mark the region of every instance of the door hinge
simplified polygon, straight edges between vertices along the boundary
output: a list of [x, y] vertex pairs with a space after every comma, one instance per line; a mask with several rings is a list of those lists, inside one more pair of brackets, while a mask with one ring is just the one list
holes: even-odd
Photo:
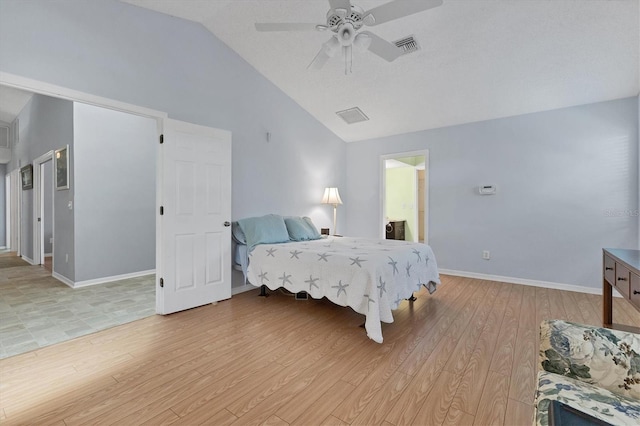
[[159, 283], [160, 283], [160, 287], [163, 288], [164, 286], [164, 282], [163, 278], [160, 278]]
[[162, 206], [160, 206], [160, 215], [163, 215], [164, 213], [164, 207]]
[[164, 143], [164, 136], [162, 133], [159, 137], [159, 141], [161, 145], [162, 144]]

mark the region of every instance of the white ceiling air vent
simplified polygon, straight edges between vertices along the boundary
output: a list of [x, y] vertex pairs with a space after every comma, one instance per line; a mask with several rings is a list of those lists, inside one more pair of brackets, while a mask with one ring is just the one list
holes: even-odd
[[421, 49], [413, 35], [410, 35], [399, 40], [392, 42], [402, 50], [405, 55], [416, 51]]
[[369, 120], [369, 118], [357, 107], [352, 108], [336, 112], [336, 114], [342, 118], [347, 124], [352, 124]]

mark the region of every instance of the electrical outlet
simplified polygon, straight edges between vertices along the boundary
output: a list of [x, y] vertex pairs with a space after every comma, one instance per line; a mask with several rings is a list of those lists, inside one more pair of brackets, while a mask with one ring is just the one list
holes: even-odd
[[49, 241], [50, 244], [53, 244], [53, 238], [50, 238]]
[[486, 260], [489, 260], [490, 258], [490, 251], [488, 250], [483, 250], [482, 254], [482, 258]]
[[65, 262], [68, 263], [68, 254], [66, 254], [65, 258]]

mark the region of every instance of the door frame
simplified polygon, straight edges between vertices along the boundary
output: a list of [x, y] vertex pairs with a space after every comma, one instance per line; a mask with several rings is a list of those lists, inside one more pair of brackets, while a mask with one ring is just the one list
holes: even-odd
[[[114, 110], [154, 119], [157, 124], [157, 135], [158, 139], [162, 133], [164, 120], [168, 118], [168, 113], [111, 99], [44, 82], [13, 74], [4, 72], [0, 72], [0, 85], [11, 87], [18, 89], [52, 97]], [[161, 182], [161, 170], [158, 163], [160, 150], [158, 144], [156, 150], [156, 178], [157, 182]], [[159, 278], [162, 268], [162, 264], [156, 264], [156, 298], [158, 298]], [[21, 206], [21, 188], [18, 187], [18, 196], [19, 200], [18, 205]], [[18, 238], [18, 255], [20, 255], [20, 241]], [[156, 219], [156, 228], [160, 227]], [[21, 209], [17, 209], [19, 215]], [[158, 247], [158, 241], [156, 241], [156, 247]], [[19, 168], [15, 171], [19, 173]], [[19, 228], [18, 233], [22, 232]]]
[[[44, 264], [44, 234], [43, 227], [44, 205], [43, 200], [44, 194], [42, 182], [44, 177], [42, 173], [43, 165], [49, 161], [53, 161], [53, 150], [51, 150], [33, 160], [33, 260], [34, 265]], [[55, 237], [55, 218], [52, 216], [52, 226], [53, 234]], [[55, 208], [52, 214], [55, 217]]]
[[[386, 160], [407, 157], [424, 156], [425, 160], [424, 204], [424, 216], [417, 219], [423, 221], [424, 231], [424, 243], [428, 245], [429, 237], [429, 228], [428, 226], [429, 220], [429, 149], [380, 155], [380, 172], [379, 221], [380, 238], [385, 240], [386, 236], [385, 228], [386, 224]], [[416, 183], [415, 206], [416, 216], [419, 216], [419, 209], [417, 206], [418, 195], [417, 178], [416, 172]]]

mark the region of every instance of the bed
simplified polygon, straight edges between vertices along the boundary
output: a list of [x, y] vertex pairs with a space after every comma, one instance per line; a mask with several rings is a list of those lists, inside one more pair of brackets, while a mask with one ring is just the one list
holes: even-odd
[[[365, 327], [368, 337], [379, 343], [383, 342], [381, 322], [393, 323], [392, 311], [405, 299], [409, 298], [424, 285], [431, 294], [440, 282], [435, 257], [429, 245], [397, 240], [384, 240], [331, 236], [322, 238], [309, 218], [284, 218], [274, 215], [237, 221], [233, 233], [240, 254], [237, 258], [249, 283], [258, 287], [265, 286], [272, 290], [283, 288], [293, 293], [304, 292], [317, 299], [325, 297], [337, 305], [350, 307], [358, 313], [365, 315]], [[273, 227], [279, 228], [274, 233]], [[244, 256], [240, 252], [244, 249]]]

